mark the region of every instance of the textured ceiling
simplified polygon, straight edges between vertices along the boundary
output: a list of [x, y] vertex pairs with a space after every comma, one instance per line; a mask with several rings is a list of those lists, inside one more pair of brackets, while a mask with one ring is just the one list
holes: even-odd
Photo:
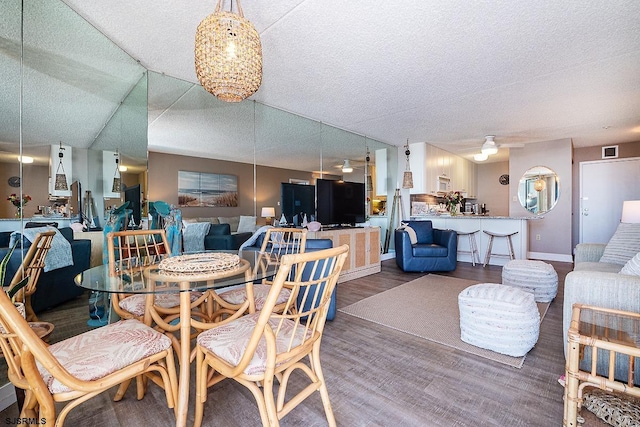
[[[253, 22], [261, 36], [264, 58], [263, 85], [251, 99], [387, 143], [401, 146], [406, 142], [427, 142], [469, 158], [478, 151], [485, 135], [494, 135], [499, 147], [568, 138], [578, 147], [640, 141], [640, 0], [549, 0], [527, 1], [410, 0], [399, 2], [360, 0], [282, 0], [266, 1], [245, 0], [242, 4], [246, 18]], [[189, 82], [197, 82], [193, 62], [193, 44], [196, 25], [215, 8], [216, 1], [189, 2], [182, 0], [64, 0], [72, 8], [147, 68]], [[154, 137], [150, 124], [149, 148], [161, 150], [171, 143], [174, 151], [185, 147]], [[204, 144], [192, 143], [187, 148], [191, 154], [208, 150]]]

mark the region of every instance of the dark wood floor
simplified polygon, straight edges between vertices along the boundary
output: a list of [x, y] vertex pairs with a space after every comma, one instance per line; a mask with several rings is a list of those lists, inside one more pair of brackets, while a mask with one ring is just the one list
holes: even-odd
[[[322, 363], [338, 425], [343, 426], [561, 426], [563, 411], [562, 397], [563, 390], [556, 380], [564, 371], [562, 332], [562, 301], [564, 277], [572, 268], [572, 264], [552, 262], [560, 278], [558, 296], [552, 303], [542, 324], [538, 343], [528, 355], [520, 370], [341, 313], [326, 326], [322, 347]], [[162, 392], [152, 386], [143, 401], [136, 401], [131, 389], [123, 401], [115, 403], [111, 401], [114, 390], [97, 397], [73, 410], [66, 424], [70, 426], [102, 426], [173, 425], [173, 412], [164, 407]], [[228, 381], [211, 388], [205, 411], [205, 426], [260, 426], [259, 416], [252, 397], [243, 387]], [[343, 307], [421, 276], [416, 273], [404, 273], [397, 268], [394, 260], [384, 261], [381, 273], [338, 284], [337, 307]], [[282, 426], [322, 426], [326, 424], [319, 396], [313, 396], [282, 420]], [[455, 272], [442, 274], [484, 282], [501, 282], [501, 267], [489, 266], [484, 268], [460, 262]], [[76, 315], [70, 307], [64, 317], [86, 320], [86, 304]], [[0, 413], [0, 419], [17, 416], [17, 409], [14, 405]], [[605, 425], [589, 417], [585, 426]]]

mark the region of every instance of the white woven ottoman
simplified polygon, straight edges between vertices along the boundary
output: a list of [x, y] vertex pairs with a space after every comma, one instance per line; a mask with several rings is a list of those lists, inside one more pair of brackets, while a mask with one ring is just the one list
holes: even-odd
[[478, 347], [488, 349], [503, 354], [517, 357], [524, 356], [536, 343], [539, 335], [540, 315], [533, 294], [515, 287], [491, 283], [483, 283], [468, 287], [459, 294], [458, 301], [459, 305], [461, 337], [463, 341]]
[[534, 294], [535, 302], [551, 302], [555, 297], [557, 293], [558, 281], [558, 276], [553, 266], [542, 261], [519, 259], [507, 262], [504, 266], [502, 272], [502, 284], [511, 286], [515, 286]]

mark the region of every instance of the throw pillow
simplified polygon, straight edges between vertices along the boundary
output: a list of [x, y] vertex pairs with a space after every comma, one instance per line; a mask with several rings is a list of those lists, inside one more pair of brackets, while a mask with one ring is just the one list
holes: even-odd
[[630, 260], [626, 263], [619, 273], [629, 275], [640, 276], [640, 251]]
[[239, 233], [243, 233], [247, 232], [252, 233], [256, 230], [256, 216], [244, 216], [240, 215], [237, 231]]
[[398, 229], [406, 231], [408, 234], [412, 245], [417, 243], [417, 236], [415, 230], [407, 224], [406, 223], [402, 223], [400, 227]]
[[234, 233], [238, 231], [239, 220], [239, 216], [235, 216], [237, 217], [218, 217], [218, 219], [221, 224], [225, 224], [225, 223], [230, 225], [231, 233]]
[[620, 223], [615, 233], [606, 246], [602, 256], [599, 261], [609, 263], [624, 265], [640, 251], [640, 223]]

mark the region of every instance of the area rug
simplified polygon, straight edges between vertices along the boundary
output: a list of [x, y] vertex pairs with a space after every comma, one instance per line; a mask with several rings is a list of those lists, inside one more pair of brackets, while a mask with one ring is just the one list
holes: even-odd
[[[389, 290], [364, 299], [339, 310], [341, 312], [419, 337], [518, 368], [522, 367], [525, 357], [512, 357], [464, 343], [460, 338], [458, 295], [463, 289], [480, 282], [429, 274]], [[541, 319], [543, 319], [550, 303], [537, 303]]]

